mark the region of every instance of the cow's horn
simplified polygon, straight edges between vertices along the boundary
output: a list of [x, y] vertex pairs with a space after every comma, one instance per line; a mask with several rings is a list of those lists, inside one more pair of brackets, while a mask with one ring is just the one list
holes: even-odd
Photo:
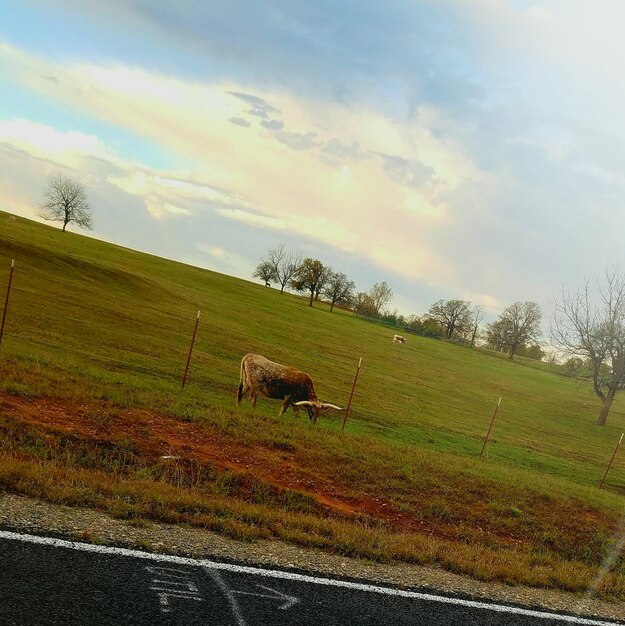
[[330, 403], [321, 403], [321, 407], [324, 409], [334, 409], [338, 411], [343, 411], [344, 409], [340, 407]]
[[293, 403], [294, 406], [299, 406], [297, 407], [304, 406], [313, 406], [314, 404], [313, 402], [309, 401], [301, 401]]

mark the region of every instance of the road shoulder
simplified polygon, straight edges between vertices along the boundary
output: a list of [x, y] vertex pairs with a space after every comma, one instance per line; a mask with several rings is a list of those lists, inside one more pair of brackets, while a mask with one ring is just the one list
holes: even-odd
[[374, 563], [333, 555], [276, 541], [239, 542], [208, 531], [150, 522], [138, 526], [92, 510], [53, 505], [30, 498], [0, 493], [0, 528], [34, 534], [48, 534], [64, 538], [204, 559], [210, 558], [269, 567], [283, 568], [320, 575], [351, 579], [410, 588], [424, 588], [445, 594], [459, 594], [474, 599], [480, 599], [608, 619], [622, 619], [625, 614], [625, 602], [608, 602], [584, 595], [477, 581], [432, 567], [403, 564], [391, 565]]

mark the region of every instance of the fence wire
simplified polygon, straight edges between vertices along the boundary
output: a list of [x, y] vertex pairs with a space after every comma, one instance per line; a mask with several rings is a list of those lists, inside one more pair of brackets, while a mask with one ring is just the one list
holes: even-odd
[[[63, 314], [62, 321], [79, 325], [83, 331], [79, 340], [83, 344], [80, 348], [64, 340], [60, 331], [57, 343], [33, 337], [26, 327], [22, 332], [5, 331], [4, 336], [17, 344], [21, 342], [40, 347], [55, 353], [70, 353], [80, 358], [124, 374], [135, 373], [181, 383], [184, 364], [191, 339], [196, 310], [189, 303], [175, 310], [144, 303], [141, 308], [147, 315], [131, 315], [127, 301], [117, 295], [97, 305], [89, 303], [82, 293], [54, 294], [13, 285], [11, 294], [31, 310], [29, 317], [36, 320], [37, 305], [43, 300], [46, 306], [53, 304], [62, 305], [64, 311], [70, 306], [74, 311], [72, 315]], [[269, 344], [269, 340], [260, 340], [254, 332], [222, 326], [219, 320], [201, 315], [188, 384], [217, 382], [208, 369], [223, 368], [224, 358], [215, 355], [210, 349], [217, 334], [231, 345], [247, 346], [254, 350]], [[487, 427], [490, 409], [480, 410], [467, 405], [463, 399], [450, 400], [448, 395], [445, 403], [422, 397], [408, 396], [416, 402], [420, 412], [425, 413], [429, 407], [471, 417], [476, 426], [473, 434], [451, 430], [446, 431], [443, 425], [435, 430], [455, 436], [471, 437], [480, 443]], [[512, 432], [498, 437], [496, 427], [491, 439], [513, 446], [528, 449], [538, 457], [551, 458], [544, 448], [544, 434], [567, 442], [569, 449], [579, 445], [579, 439], [570, 433], [535, 429], [532, 435], [515, 436]], [[396, 426], [395, 405], [379, 397], [375, 410], [357, 406], [358, 388], [355, 395], [356, 405], [350, 414], [350, 419], [356, 418], [391, 429]], [[343, 380], [337, 374], [324, 381], [324, 391], [335, 401], [342, 397], [347, 399], [357, 364], [346, 363], [341, 366]], [[591, 465], [600, 466], [609, 452], [600, 442], [585, 442], [583, 450], [570, 451], [567, 460], [583, 461]], [[117, 338], [115, 345], [95, 351], [89, 349], [86, 340], [97, 321], [97, 330], [108, 339]], [[294, 346], [291, 341], [273, 339], [270, 344], [273, 351], [293, 352]], [[163, 367], [162, 353], [155, 353], [155, 348], [166, 349], [169, 358], [179, 357], [179, 368]], [[305, 353], [300, 353], [297, 365], [318, 367], [317, 361]], [[441, 394], [449, 391], [418, 381], [419, 386]], [[234, 377], [238, 378], [239, 354], [232, 359]], [[116, 328], [120, 323], [133, 327], [130, 339], [128, 333]], [[533, 449], [535, 442], [541, 442], [542, 450]], [[548, 448], [555, 451], [560, 448], [554, 443]], [[139, 350], [136, 344], [144, 342], [144, 350]], [[506, 419], [500, 414], [497, 423]], [[359, 385], [366, 384], [361, 378]]]

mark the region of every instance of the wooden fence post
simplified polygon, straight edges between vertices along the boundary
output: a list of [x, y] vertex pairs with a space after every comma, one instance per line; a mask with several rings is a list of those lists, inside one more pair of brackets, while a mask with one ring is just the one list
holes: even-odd
[[5, 302], [2, 320], [0, 328], [0, 344], [1, 344], [3, 336], [6, 318], [11, 287], [14, 269], [15, 264], [15, 260], [12, 258], [9, 277], [8, 282]]
[[194, 329], [190, 346], [187, 359], [184, 373], [182, 383], [182, 389], [184, 389], [186, 383], [188, 371], [191, 359], [193, 349], [197, 331], [199, 322], [200, 315], [200, 311], [198, 310], [195, 323]]
[[483, 445], [480, 454], [481, 457], [483, 453], [487, 443], [495, 418], [496, 415], [501, 402], [501, 396], [495, 408], [490, 424], [486, 435], [484, 439]]
[[350, 408], [356, 385], [360, 370], [362, 362], [362, 357], [360, 357], [355, 376], [352, 388], [347, 407], [346, 408], [341, 430], [343, 435], [346, 422], [349, 414]]

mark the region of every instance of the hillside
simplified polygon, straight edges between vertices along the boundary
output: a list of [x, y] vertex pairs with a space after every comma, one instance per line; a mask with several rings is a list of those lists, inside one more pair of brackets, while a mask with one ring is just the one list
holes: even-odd
[[[411, 335], [405, 348], [392, 347], [390, 330], [323, 306], [309, 308], [306, 300], [238, 279], [148, 255], [20, 219], [11, 224], [0, 213], [0, 292], [4, 295], [10, 262], [14, 257], [16, 265], [0, 363], [0, 488], [53, 501], [97, 508], [137, 523], [144, 518], [186, 523], [242, 538], [272, 537], [367, 559], [432, 563], [482, 579], [581, 590], [589, 586], [612, 547], [622, 511], [625, 490], [624, 457], [619, 455], [603, 491], [597, 488], [618, 437], [625, 428], [625, 394], [616, 399], [606, 428], [594, 426], [598, 404], [589, 387], [526, 363], [511, 362], [496, 355]], [[359, 357], [364, 361], [345, 435], [340, 436], [340, 415], [324, 415], [314, 429], [304, 417], [278, 416], [279, 403], [260, 398], [254, 413], [246, 400], [238, 410], [234, 403], [241, 357], [250, 350], [303, 369], [313, 377], [320, 399], [345, 406]], [[625, 561], [621, 555], [598, 589], [603, 595], [625, 598]], [[180, 383], [197, 309], [202, 317], [186, 389]], [[490, 416], [500, 395], [503, 400], [485, 458], [478, 456]]]

